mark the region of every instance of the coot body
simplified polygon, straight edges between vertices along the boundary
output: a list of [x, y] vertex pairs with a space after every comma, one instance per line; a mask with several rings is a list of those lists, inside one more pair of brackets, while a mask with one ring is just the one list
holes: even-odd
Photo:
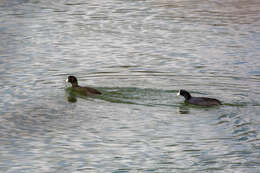
[[178, 94], [176, 95], [182, 95], [185, 99], [185, 103], [194, 104], [192, 105], [207, 106], [215, 106], [223, 104], [218, 100], [213, 98], [203, 97], [192, 97], [188, 91], [184, 90], [179, 90]]
[[78, 83], [77, 78], [74, 76], [68, 76], [67, 80], [65, 81], [71, 83], [72, 85], [72, 87], [73, 89], [81, 94], [88, 96], [89, 95], [102, 94], [101, 92], [94, 88], [84, 86], [83, 88], [83, 86], [79, 86]]

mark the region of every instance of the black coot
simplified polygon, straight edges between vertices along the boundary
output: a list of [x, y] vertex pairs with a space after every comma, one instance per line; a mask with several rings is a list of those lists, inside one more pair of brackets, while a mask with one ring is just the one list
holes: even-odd
[[102, 94], [101, 92], [93, 88], [87, 87], [83, 87], [78, 85], [78, 82], [76, 77], [74, 76], [68, 76], [67, 80], [65, 81], [68, 82], [72, 84], [72, 87], [73, 89], [81, 94], [88, 96], [88, 95], [101, 94]]
[[218, 100], [213, 98], [201, 97], [192, 97], [188, 91], [184, 90], [180, 89], [177, 95], [182, 95], [185, 99], [185, 103], [194, 104], [192, 105], [208, 106], [212, 106], [221, 105], [222, 103]]

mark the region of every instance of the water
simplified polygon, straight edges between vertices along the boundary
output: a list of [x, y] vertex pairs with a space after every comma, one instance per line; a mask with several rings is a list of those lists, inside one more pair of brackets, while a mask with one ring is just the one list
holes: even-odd
[[[0, 172], [10, 173], [37, 172], [41, 173], [54, 172], [68, 173], [89, 172], [111, 172], [115, 173], [140, 172], [260, 172], [260, 122], [259, 118], [260, 112], [260, 56], [259, 52], [260, 4], [258, 0], [243, 1], [239, 0], [217, 1], [182, 1], [174, 0], [150, 1], [110, 0], [102, 2], [97, 0], [85, 1], [76, 1], [1, 0], [0, 5], [0, 159]], [[212, 97], [219, 99], [224, 102], [224, 106], [212, 108], [202, 108], [183, 104], [183, 98], [175, 96], [179, 88], [191, 91], [193, 95]], [[69, 74], [77, 76], [80, 84], [94, 87], [104, 92], [102, 96], [85, 98], [81, 96], [71, 97], [64, 81]]]

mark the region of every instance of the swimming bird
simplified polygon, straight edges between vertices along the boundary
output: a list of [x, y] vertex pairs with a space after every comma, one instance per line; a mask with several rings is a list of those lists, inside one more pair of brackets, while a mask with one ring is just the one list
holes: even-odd
[[100, 94], [98, 95], [102, 94], [101, 92], [96, 89], [89, 87], [84, 86], [83, 88], [83, 86], [79, 86], [78, 83], [77, 78], [74, 76], [68, 76], [68, 79], [67, 77], [66, 82], [68, 82], [72, 84], [72, 87], [73, 89], [81, 94], [88, 96], [91, 95]]
[[204, 106], [212, 106], [221, 105], [222, 103], [218, 100], [213, 98], [201, 97], [192, 97], [190, 93], [187, 91], [182, 89], [176, 94], [178, 95], [182, 95], [185, 99], [185, 101], [183, 102], [195, 105]]

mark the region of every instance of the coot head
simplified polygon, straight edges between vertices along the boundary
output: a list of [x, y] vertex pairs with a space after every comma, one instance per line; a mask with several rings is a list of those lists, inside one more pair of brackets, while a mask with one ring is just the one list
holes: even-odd
[[68, 76], [67, 80], [65, 81], [71, 83], [73, 87], [74, 86], [78, 86], [78, 82], [76, 77], [74, 76]]
[[189, 100], [191, 97], [190, 93], [187, 91], [182, 89], [178, 91], [180, 92], [177, 93], [177, 96], [181, 95], [186, 99], [184, 100]]

